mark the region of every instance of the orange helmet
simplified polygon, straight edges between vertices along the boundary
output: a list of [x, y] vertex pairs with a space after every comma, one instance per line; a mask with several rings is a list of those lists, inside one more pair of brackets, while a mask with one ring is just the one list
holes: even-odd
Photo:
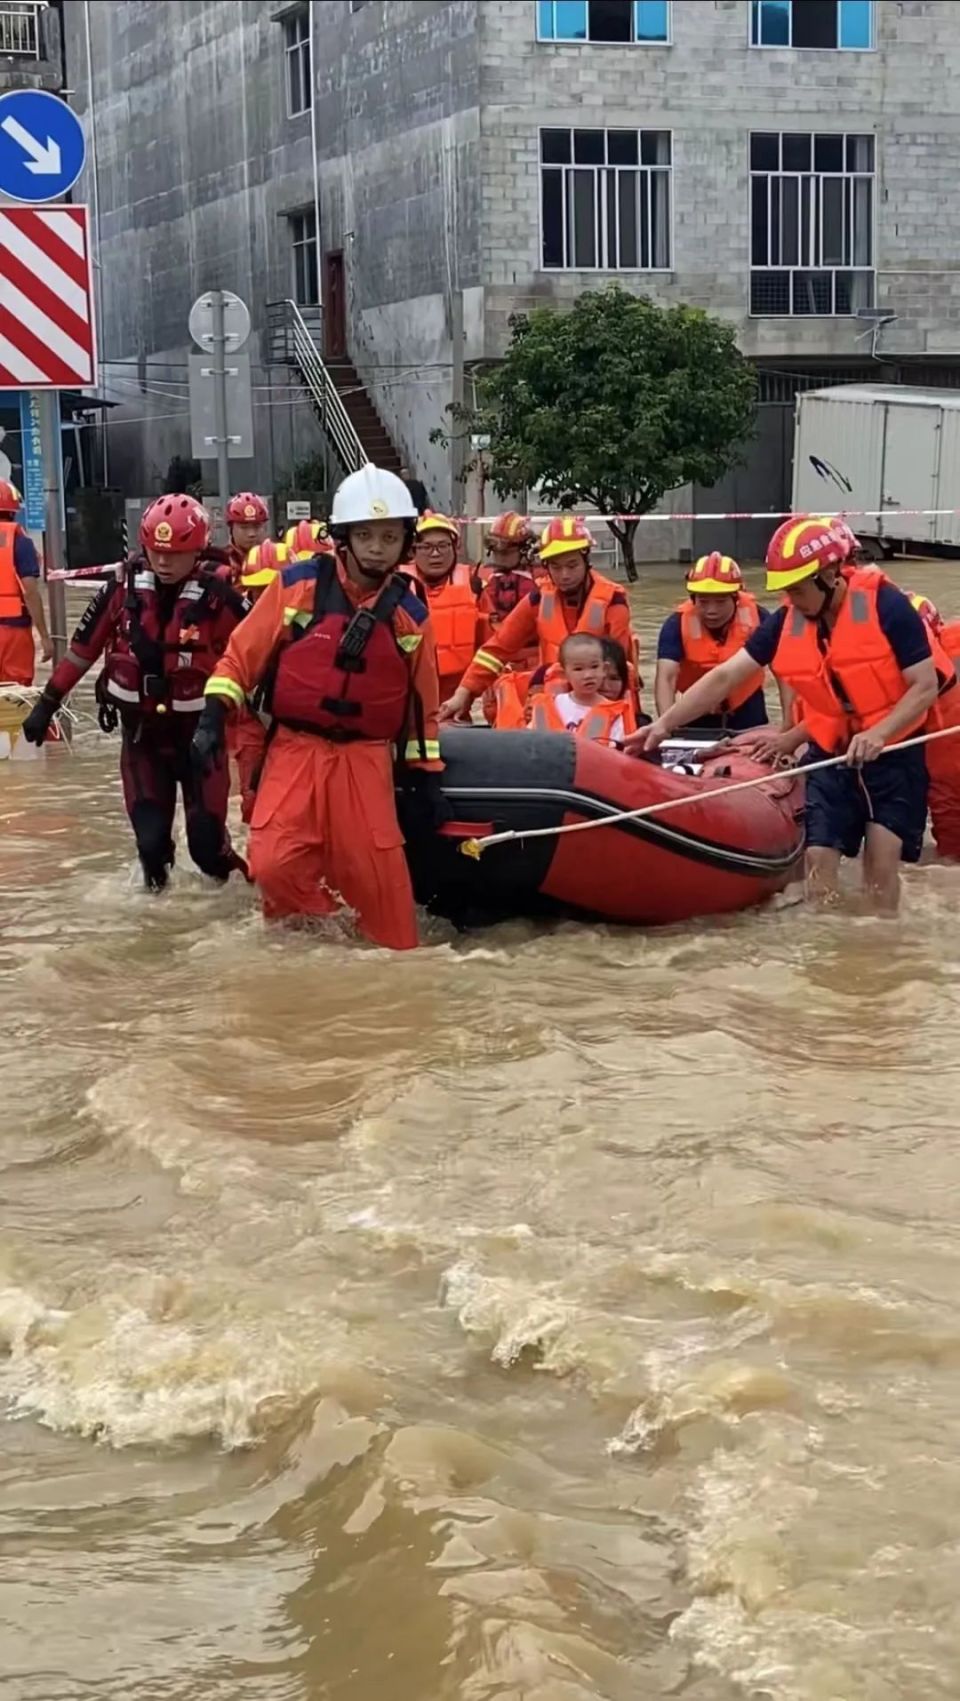
[[458, 523], [453, 519], [439, 512], [427, 509], [418, 520], [416, 526], [417, 539], [432, 531], [441, 531], [452, 537], [456, 545], [460, 542], [460, 529]]
[[23, 500], [17, 488], [10, 480], [0, 479], [0, 514], [13, 516], [19, 509]]
[[534, 539], [533, 529], [527, 517], [515, 511], [509, 511], [494, 518], [488, 530], [487, 541], [495, 539], [507, 543], [522, 546], [529, 545]]
[[235, 524], [266, 524], [269, 519], [268, 509], [263, 498], [254, 492], [242, 492], [230, 498], [225, 511], [225, 519], [228, 526]]
[[192, 496], [178, 493], [159, 497], [148, 506], [141, 519], [139, 537], [141, 545], [161, 551], [182, 553], [199, 552], [208, 547], [210, 536], [210, 520], [206, 509]]
[[766, 556], [766, 590], [772, 591], [782, 590], [817, 574], [822, 567], [844, 563], [850, 552], [849, 538], [853, 535], [845, 524], [842, 532], [831, 519], [792, 515], [777, 528], [768, 546]]
[[322, 520], [312, 518], [300, 520], [286, 530], [283, 541], [287, 549], [291, 554], [311, 557], [319, 553], [333, 553], [333, 546], [328, 537], [327, 526]]
[[944, 624], [943, 619], [934, 603], [928, 598], [921, 594], [907, 593], [911, 604], [924, 621], [932, 630], [935, 634], [939, 634]]
[[686, 580], [686, 591], [691, 594], [736, 595], [744, 587], [741, 570], [736, 560], [717, 551], [699, 558], [691, 569]]
[[290, 552], [285, 544], [279, 543], [272, 539], [267, 539], [261, 544], [249, 549], [240, 579], [241, 586], [246, 589], [261, 589], [272, 582], [278, 572], [290, 560]]
[[539, 547], [540, 560], [545, 562], [559, 555], [577, 551], [588, 552], [594, 540], [584, 520], [576, 515], [561, 515], [550, 521], [541, 533]]

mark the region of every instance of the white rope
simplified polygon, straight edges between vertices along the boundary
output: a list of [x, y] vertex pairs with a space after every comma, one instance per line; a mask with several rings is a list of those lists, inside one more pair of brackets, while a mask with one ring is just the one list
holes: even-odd
[[[790, 772], [798, 777], [846, 764], [846, 755], [840, 755], [790, 770], [776, 769], [769, 773], [727, 786], [720, 785], [707, 788], [694, 795], [670, 799], [634, 810], [619, 812], [586, 821], [537, 829], [507, 831], [481, 839], [467, 839], [459, 847], [460, 853], [477, 860], [490, 848], [503, 843], [570, 834], [651, 817], [679, 808], [688, 808], [708, 797], [726, 797], [782, 779]], [[877, 759], [891, 752], [920, 746], [960, 732], [960, 727], [951, 727], [883, 747]]]

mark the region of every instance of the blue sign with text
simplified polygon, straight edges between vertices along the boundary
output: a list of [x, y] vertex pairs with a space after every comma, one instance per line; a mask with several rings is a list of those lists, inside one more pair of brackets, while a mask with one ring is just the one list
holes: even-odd
[[45, 493], [38, 394], [34, 392], [23, 392], [20, 396], [22, 463], [22, 522], [28, 530], [43, 531], [45, 523]]
[[85, 157], [85, 137], [80, 121], [62, 99], [43, 90], [23, 89], [0, 95], [0, 192], [20, 202], [39, 203], [60, 199], [73, 186], [83, 168]]

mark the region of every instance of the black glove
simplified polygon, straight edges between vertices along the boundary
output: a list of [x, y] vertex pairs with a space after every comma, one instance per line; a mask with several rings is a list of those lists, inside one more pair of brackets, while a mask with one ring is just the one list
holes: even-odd
[[442, 789], [442, 776], [438, 773], [420, 769], [409, 769], [404, 778], [401, 796], [401, 822], [408, 834], [437, 832], [445, 823], [453, 818], [453, 811]]
[[53, 694], [46, 688], [21, 726], [22, 732], [27, 741], [38, 746], [43, 744], [54, 716], [60, 705], [61, 700], [58, 694]]
[[195, 768], [203, 775], [209, 774], [216, 767], [223, 752], [225, 744], [226, 706], [218, 697], [208, 697], [205, 702], [191, 745], [191, 760]]

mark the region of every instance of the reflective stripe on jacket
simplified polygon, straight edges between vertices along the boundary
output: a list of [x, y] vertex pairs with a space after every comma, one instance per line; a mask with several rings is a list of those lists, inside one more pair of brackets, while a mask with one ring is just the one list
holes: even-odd
[[[706, 628], [694, 603], [689, 599], [679, 606], [683, 655], [679, 668], [678, 693], [684, 693], [700, 679], [739, 652], [761, 623], [755, 596], [743, 591], [738, 594], [736, 613], [720, 638]], [[758, 667], [754, 675], [733, 690], [720, 706], [718, 712], [732, 713], [763, 687], [764, 670]]]

